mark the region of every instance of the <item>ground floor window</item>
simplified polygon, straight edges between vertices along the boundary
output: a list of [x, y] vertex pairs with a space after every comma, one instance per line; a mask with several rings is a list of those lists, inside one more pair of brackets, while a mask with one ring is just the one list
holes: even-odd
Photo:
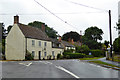
[[44, 53], [44, 57], [46, 57], [47, 53], [45, 51]]
[[35, 54], [35, 51], [32, 51], [32, 55], [34, 58]]

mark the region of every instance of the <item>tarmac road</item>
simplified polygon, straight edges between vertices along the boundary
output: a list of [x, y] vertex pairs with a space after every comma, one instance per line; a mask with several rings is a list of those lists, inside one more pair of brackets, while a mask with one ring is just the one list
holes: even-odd
[[81, 60], [44, 60], [40, 61], [16, 61], [2, 62], [2, 78], [118, 78], [118, 72], [119, 71], [115, 70], [109, 68], [101, 67], [101, 66], [89, 63], [80, 61]]

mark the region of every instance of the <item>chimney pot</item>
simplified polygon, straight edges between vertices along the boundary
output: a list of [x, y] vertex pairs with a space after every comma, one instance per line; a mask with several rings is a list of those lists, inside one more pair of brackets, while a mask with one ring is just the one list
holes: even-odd
[[18, 24], [19, 22], [19, 16], [17, 15], [15, 16], [14, 17], [14, 24]]

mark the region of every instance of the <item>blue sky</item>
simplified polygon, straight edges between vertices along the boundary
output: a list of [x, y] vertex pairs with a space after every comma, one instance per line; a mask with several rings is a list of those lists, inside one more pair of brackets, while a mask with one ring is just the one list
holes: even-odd
[[[115, 25], [116, 27], [116, 23], [118, 20], [118, 1], [120, 0], [35, 0], [37, 1], [52, 12], [54, 13], [63, 20], [70, 24], [69, 26], [51, 14], [33, 0], [0, 0], [0, 22], [2, 22], [4, 23], [6, 27], [10, 25], [13, 25], [13, 15], [14, 17], [17, 13], [19, 15], [20, 19], [20, 23], [27, 24], [30, 22], [37, 21], [45, 22], [48, 26], [54, 28], [61, 36], [65, 33], [71, 31], [75, 31], [79, 33], [81, 29], [83, 34], [84, 34], [85, 29], [92, 26], [96, 26], [102, 29], [104, 33], [102, 42], [105, 40], [109, 40], [109, 32], [108, 13], [102, 10], [90, 9], [92, 8], [85, 7], [68, 2], [71, 1], [82, 4], [98, 8], [112, 11], [112, 27], [113, 41], [117, 36], [118, 38], [118, 33], [114, 27]], [[70, 26], [71, 25], [73, 26]]]

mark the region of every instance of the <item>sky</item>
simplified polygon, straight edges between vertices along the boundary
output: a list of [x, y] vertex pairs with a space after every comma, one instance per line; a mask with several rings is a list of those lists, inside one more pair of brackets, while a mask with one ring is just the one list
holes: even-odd
[[[33, 0], [0, 0], [0, 23], [4, 23], [6, 28], [10, 25], [13, 25], [13, 16], [18, 15], [19, 15], [20, 23], [27, 24], [34, 21], [40, 21], [45, 23], [50, 27], [55, 29], [61, 36], [65, 33], [71, 31], [75, 31], [79, 33], [80, 33], [80, 29], [82, 31], [82, 35], [84, 35], [84, 31], [89, 27], [93, 26], [97, 26], [99, 28], [103, 30], [104, 34], [102, 35], [103, 37], [102, 43], [105, 40], [109, 41], [109, 16], [107, 11], [110, 10], [111, 10], [112, 26], [112, 36], [113, 40], [118, 37], [118, 31], [114, 28], [116, 25], [117, 20], [118, 22], [118, 4], [119, 0], [35, 0], [45, 7], [44, 8], [37, 3]], [[96, 8], [99, 8], [100, 10], [95, 9], [79, 5], [78, 4], [81, 4]], [[50, 13], [51, 12], [55, 14], [58, 17], [56, 17]], [[47, 8], [50, 11], [49, 13], [45, 8]], [[60, 19], [56, 18], [59, 17]], [[62, 19], [63, 21], [59, 20]], [[77, 4], [73, 4], [76, 3], [78, 3]], [[75, 3], [72, 3], [73, 2]]]

